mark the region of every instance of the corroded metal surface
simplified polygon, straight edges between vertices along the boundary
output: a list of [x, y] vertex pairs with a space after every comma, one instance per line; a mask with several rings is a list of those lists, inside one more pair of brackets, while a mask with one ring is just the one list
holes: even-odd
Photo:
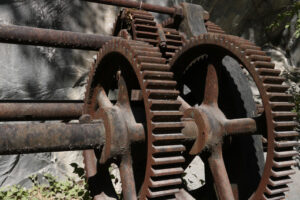
[[[141, 105], [144, 105], [145, 114], [142, 121], [146, 125], [147, 141], [147, 160], [142, 184], [135, 188], [133, 182], [131, 174], [122, 174], [131, 170], [131, 162], [127, 156], [123, 157], [125, 166], [120, 166], [122, 180], [123, 196], [129, 199], [134, 199], [139, 195], [139, 199], [164, 198], [172, 197], [178, 191], [182, 182], [180, 177], [183, 170], [180, 166], [184, 159], [180, 153], [186, 149], [180, 142], [184, 137], [181, 131], [184, 125], [180, 120], [182, 115], [179, 111], [180, 102], [177, 101], [178, 91], [175, 90], [176, 82], [172, 80], [172, 73], [165, 77], [158, 74], [168, 72], [169, 67], [158, 48], [146, 43], [137, 41], [116, 40], [109, 43], [99, 52], [97, 61], [91, 72], [87, 88], [85, 113], [87, 113], [95, 119], [101, 117], [101, 112], [98, 108], [99, 103], [103, 106], [103, 102], [98, 96], [103, 91], [108, 91], [115, 88], [108, 88], [105, 84], [113, 81], [114, 73], [119, 73], [123, 76], [128, 76], [125, 78], [129, 93], [131, 91], [130, 87], [142, 90], [143, 98]], [[90, 166], [91, 162], [86, 162], [96, 155], [88, 155], [85, 151], [85, 168], [95, 168], [94, 166]], [[109, 105], [110, 101], [108, 99], [105, 105]], [[133, 191], [141, 191], [138, 195]], [[89, 172], [92, 174], [97, 174], [97, 172]], [[130, 176], [129, 180], [125, 176]], [[121, 66], [117, 69], [115, 66]], [[120, 86], [118, 89], [120, 94]], [[100, 196], [105, 194], [97, 194]], [[118, 51], [118, 54], [113, 53]], [[126, 66], [126, 71], [123, 70]], [[125, 147], [124, 152], [127, 152]], [[132, 74], [125, 74], [131, 72]]]
[[[209, 119], [209, 113], [214, 111], [208, 111], [208, 105], [217, 105], [218, 87], [218, 74], [214, 71], [221, 67], [217, 64], [221, 61], [224, 56], [229, 55], [237, 59], [242, 67], [248, 71], [256, 84], [261, 96], [264, 108], [264, 117], [260, 117], [261, 122], [255, 124], [266, 124], [266, 128], [268, 144], [267, 156], [263, 174], [259, 185], [255, 193], [250, 199], [279, 199], [284, 198], [284, 192], [288, 191], [287, 184], [291, 182], [289, 175], [293, 173], [292, 166], [296, 163], [292, 157], [298, 153], [292, 147], [298, 144], [292, 140], [297, 133], [294, 129], [297, 123], [292, 120], [296, 113], [291, 112], [293, 104], [287, 103], [292, 96], [285, 93], [287, 87], [281, 84], [285, 80], [279, 77], [280, 71], [274, 69], [274, 65], [261, 49], [250, 42], [235, 36], [220, 34], [204, 34], [189, 40], [175, 56], [171, 63], [172, 70], [178, 78], [185, 69], [184, 66], [187, 66], [202, 54], [207, 54], [208, 61], [214, 65], [208, 65], [207, 77], [205, 87], [204, 101], [200, 107], [194, 108], [194, 111], [200, 112], [203, 124], [199, 124], [204, 133], [207, 125], [214, 135], [199, 136], [199, 141], [206, 138], [214, 143], [209, 142], [204, 144], [211, 148], [212, 153], [208, 160], [216, 183], [217, 192], [220, 199], [233, 199], [232, 187], [228, 187], [229, 180], [226, 171], [220, 169], [225, 169], [219, 146], [222, 142], [222, 138], [219, 134], [225, 131], [226, 127], [222, 128], [222, 119], [217, 119], [224, 114], [215, 115], [216, 119]], [[227, 127], [227, 130], [234, 130], [236, 122], [240, 122], [244, 128], [238, 124], [239, 132], [247, 131], [255, 129], [252, 119], [245, 119], [247, 120], [237, 121]], [[202, 150], [197, 145], [192, 153], [196, 153]], [[219, 170], [224, 171], [221, 174]], [[190, 118], [194, 116], [189, 115]]]
[[29, 123], [15, 124], [1, 124], [0, 127], [1, 136], [0, 145], [0, 154], [3, 155], [8, 154], [31, 153], [47, 152], [58, 151], [66, 151], [88, 149], [98, 149], [102, 147], [105, 142], [105, 129], [103, 123], [100, 122], [92, 124], [75, 124], [53, 123], [37, 123], [33, 124]]
[[21, 100], [17, 101], [0, 101], [0, 121], [35, 121], [40, 120], [38, 121], [49, 120], [67, 120], [78, 119], [82, 115], [83, 103], [82, 101], [28, 101], [30, 100], [24, 101]]
[[31, 45], [52, 47], [67, 48], [73, 49], [92, 50], [99, 50], [104, 43], [112, 39], [112, 37], [108, 36], [102, 36], [94, 34], [88, 34], [72, 32], [38, 28], [10, 25], [3, 25], [3, 23], [0, 27], [0, 42], [3, 43], [21, 44], [26, 45]]

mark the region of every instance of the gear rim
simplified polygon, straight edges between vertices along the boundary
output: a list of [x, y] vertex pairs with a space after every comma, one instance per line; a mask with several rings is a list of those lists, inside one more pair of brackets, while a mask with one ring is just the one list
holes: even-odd
[[[157, 48], [143, 42], [131, 41], [121, 39], [108, 42], [99, 52], [97, 61], [90, 72], [85, 101], [84, 113], [91, 114], [93, 113], [93, 107], [91, 103], [93, 92], [92, 85], [93, 79], [97, 74], [95, 73], [98, 65], [102, 58], [106, 53], [111, 51], [120, 53], [122, 55], [131, 63], [138, 79], [142, 90], [147, 119], [148, 139], [148, 151], [147, 164], [145, 172], [145, 180], [141, 190], [140, 199], [161, 197], [169, 197], [174, 196], [181, 184], [181, 179], [175, 178], [182, 173], [182, 169], [180, 166], [184, 159], [180, 154], [185, 150], [184, 146], [180, 144], [180, 139], [178, 138], [167, 140], [175, 145], [168, 146], [164, 144], [155, 144], [155, 142], [160, 140], [158, 136], [163, 136], [163, 130], [166, 129], [177, 131], [179, 136], [184, 137], [180, 131], [183, 127], [183, 124], [179, 121], [182, 115], [179, 111], [180, 103], [176, 100], [179, 92], [175, 90], [176, 82], [171, 80], [173, 74], [168, 72], [169, 67], [165, 64], [161, 64], [161, 68], [146, 66], [144, 61], [150, 58], [143, 56], [147, 51], [144, 49], [153, 49], [149, 53], [155, 55], [158, 62], [166, 61], [158, 55], [162, 55]], [[173, 108], [163, 113], [155, 113], [155, 106], [161, 108], [163, 106]], [[154, 72], [161, 72], [166, 74], [167, 79], [165, 80]], [[160, 118], [167, 119], [166, 123], [156, 120]], [[160, 163], [161, 167], [157, 169], [155, 165]], [[156, 155], [156, 153], [161, 151], [162, 155]], [[153, 79], [158, 76], [158, 80], [150, 80]], [[168, 165], [173, 165], [173, 168], [168, 167]], [[172, 156], [175, 152], [177, 157]], [[139, 55], [138, 56], [138, 51], [143, 54]], [[90, 166], [84, 165], [87, 169]], [[156, 131], [157, 135], [152, 133]], [[176, 157], [176, 160], [171, 159]]]
[[[280, 138], [272, 134], [275, 130], [275, 125], [278, 120], [274, 120], [274, 125], [272, 122], [275, 117], [271, 114], [272, 112], [271, 104], [272, 96], [271, 97], [261, 94], [267, 94], [267, 90], [271, 95], [270, 88], [276, 87], [269, 84], [269, 88], [263, 84], [267, 85], [270, 78], [269, 73], [271, 73], [271, 80], [276, 80], [277, 71], [273, 69], [273, 65], [267, 65], [268, 69], [261, 68], [256, 70], [257, 63], [259, 63], [261, 59], [267, 59], [264, 56], [260, 57], [261, 53], [260, 48], [243, 39], [232, 36], [217, 34], [204, 34], [197, 37], [193, 38], [183, 46], [181, 50], [177, 51], [170, 64], [173, 67], [184, 54], [189, 51], [190, 53], [196, 50], [196, 47], [205, 46], [210, 46], [209, 45], [225, 49], [230, 56], [240, 61], [240, 63], [246, 63], [246, 67], [256, 83], [258, 88], [260, 89], [260, 93], [263, 98], [264, 103], [265, 110], [267, 114], [268, 136], [268, 141], [275, 141], [269, 144], [268, 142], [268, 154], [262, 178], [258, 187], [252, 199], [256, 199], [281, 198], [286, 190], [286, 184], [290, 181], [272, 169], [275, 167], [285, 174], [293, 173], [288, 169], [283, 168], [286, 167], [290, 167], [295, 163], [291, 158], [295, 152], [288, 151], [286, 157], [288, 161], [286, 162], [276, 162], [275, 156], [279, 157], [278, 152]], [[296, 123], [290, 121], [286, 124], [282, 124], [287, 129], [291, 129], [296, 126]], [[289, 95], [280, 94], [278, 98], [283, 102]], [[274, 177], [275, 176], [279, 176], [283, 177], [278, 183]], [[296, 144], [286, 142], [283, 144], [292, 146]], [[292, 135], [293, 130], [289, 130]], [[276, 153], [275, 147], [278, 149]], [[176, 69], [172, 68], [173, 72]], [[260, 73], [260, 78], [258, 74], [258, 73]], [[290, 113], [290, 110], [286, 111]], [[289, 138], [289, 135], [285, 136]], [[285, 156], [282, 153], [281, 156]], [[277, 81], [282, 79], [279, 78]]]

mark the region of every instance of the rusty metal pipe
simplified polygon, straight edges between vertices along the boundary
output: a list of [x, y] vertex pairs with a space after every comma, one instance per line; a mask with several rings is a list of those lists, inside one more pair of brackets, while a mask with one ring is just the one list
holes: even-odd
[[167, 7], [156, 5], [149, 4], [147, 3], [143, 3], [141, 0], [140, 2], [124, 0], [83, 0], [86, 1], [91, 2], [104, 4], [108, 5], [112, 5], [129, 8], [133, 8], [140, 9], [152, 12], [155, 12], [163, 14], [176, 15], [183, 15], [180, 13], [182, 13], [180, 8], [177, 9], [173, 7]]
[[100, 148], [105, 142], [105, 129], [103, 123], [99, 122], [94, 124], [66, 124], [62, 123], [26, 124], [0, 124], [0, 154], [5, 155], [10, 154], [29, 153], [52, 152], [57, 151], [61, 151], [82, 150], [87, 149]]
[[5, 102], [5, 101], [0, 102], [0, 121], [33, 121], [56, 120], [67, 120], [78, 119], [82, 115], [83, 103], [82, 101], [55, 101], [51, 102], [33, 101], [9, 101]]
[[96, 51], [100, 49], [104, 43], [114, 38], [114, 37], [110, 36], [104, 36], [93, 34], [88, 34], [66, 31], [62, 31], [58, 30], [29, 27], [10, 25], [5, 25], [1, 24], [0, 27], [0, 42], [5, 43], [19, 44], [28, 45], [43, 46], [50, 47], [67, 48], [71, 49], [94, 50]]

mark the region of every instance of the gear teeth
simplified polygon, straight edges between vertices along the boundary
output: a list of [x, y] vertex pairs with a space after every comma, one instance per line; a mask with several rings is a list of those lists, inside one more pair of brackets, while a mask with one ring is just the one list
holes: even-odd
[[297, 163], [297, 161], [293, 160], [290, 160], [286, 161], [280, 161], [276, 162], [278, 161], [273, 161], [273, 166], [277, 168], [282, 168], [296, 165]]
[[244, 49], [254, 50], [261, 51], [261, 48], [253, 45], [244, 44], [246, 45], [242, 45], [241, 48]]
[[137, 19], [136, 18], [140, 19], [151, 20], [151, 21], [155, 19], [154, 18], [152, 15], [147, 15], [146, 13], [146, 16], [143, 12], [143, 14], [139, 13], [135, 13], [133, 16], [133, 19]]
[[155, 52], [153, 53], [155, 53], [159, 52], [159, 48], [158, 47], [144, 46], [134, 45], [136, 46], [132, 46], [132, 48], [136, 49], [134, 50], [143, 51], [147, 51], [151, 53]]
[[171, 156], [167, 157], [157, 157], [159, 158], [152, 157], [152, 164], [155, 165], [164, 165], [173, 164], [180, 163], [184, 163], [185, 160], [183, 156]]
[[293, 112], [272, 112], [272, 116], [273, 115], [275, 120], [283, 120], [281, 121], [288, 120], [293, 120], [296, 116], [297, 118], [297, 113]]
[[285, 80], [285, 78], [284, 77], [272, 76], [260, 76], [260, 78], [263, 82], [264, 83], [280, 84], [284, 82]]
[[177, 168], [161, 169], [151, 169], [151, 176], [154, 177], [158, 177], [170, 175], [181, 175], [183, 172], [184, 174], [184, 172], [183, 168], [179, 167], [175, 167]]
[[159, 57], [143, 56], [139, 56], [138, 59], [139, 62], [148, 63], [152, 64], [150, 63], [160, 64], [164, 64], [166, 63], [166, 59], [164, 58]]
[[170, 66], [166, 64], [162, 64], [150, 63], [141, 63], [141, 71], [148, 70], [148, 71], [152, 70], [155, 71], [159, 71], [168, 72], [170, 70]]
[[284, 129], [288, 129], [288, 130], [292, 129], [293, 131], [293, 128], [297, 126], [298, 123], [294, 121], [277, 121], [279, 122], [274, 122], [275, 130], [280, 129], [280, 130]]
[[266, 197], [264, 194], [263, 199], [264, 200], [281, 200], [285, 199], [285, 197], [284, 193], [280, 193], [282, 194], [279, 194], [271, 196]]
[[276, 138], [282, 138], [291, 137], [295, 137], [299, 136], [299, 133], [296, 131], [277, 131], [275, 132], [274, 133]]
[[166, 49], [171, 52], [175, 52], [175, 51], [180, 49], [180, 47], [172, 45], [168, 45], [167, 44]]
[[154, 122], [152, 123], [153, 131], [155, 131], [155, 133], [168, 130], [170, 131], [174, 131], [183, 129], [184, 128], [184, 124], [181, 122], [171, 122], [173, 123], [165, 122]]
[[179, 35], [179, 33], [176, 29], [170, 28], [165, 28], [163, 29], [166, 34], [166, 35], [171, 34], [175, 35]]
[[185, 151], [185, 146], [183, 145], [164, 145], [162, 146], [153, 146], [153, 152], [156, 153], [163, 153], [178, 152]]
[[[255, 55], [266, 56], [266, 53], [263, 51], [255, 50], [251, 49], [247, 49], [244, 51], [247, 56], [251, 55]], [[275, 65], [275, 64], [267, 62], [262, 62], [267, 65], [271, 64], [273, 67], [274, 69]]]
[[156, 22], [155, 22], [152, 20], [150, 20], [139, 18], [136, 17], [133, 21], [134, 24], [139, 24], [151, 26], [156, 26]]
[[266, 68], [259, 68], [255, 70], [257, 71], [259, 75], [268, 76], [268, 75], [271, 76], [278, 76], [281, 72], [281, 70], [272, 69]]
[[271, 172], [271, 176], [277, 178], [284, 178], [291, 175], [295, 174], [295, 170], [294, 170], [290, 168], [286, 169], [278, 169], [278, 171], [274, 171], [272, 168]]
[[171, 90], [155, 89], [147, 89], [147, 93], [149, 98], [152, 99], [171, 99], [176, 100], [179, 94], [179, 91], [175, 90]]
[[161, 58], [162, 54], [159, 52], [153, 52], [138, 50], [136, 50], [135, 53], [140, 56], [144, 56], [155, 57]]
[[154, 198], [163, 197], [173, 195], [178, 192], [179, 192], [179, 189], [175, 188], [177, 189], [169, 189], [160, 191], [156, 191], [154, 192], [149, 189], [148, 190], [147, 196], [150, 198]]
[[271, 57], [267, 56], [257, 55], [251, 55], [248, 57], [252, 60], [250, 61], [260, 61], [267, 62], [271, 62]]
[[156, 80], [146, 79], [145, 83], [147, 88], [150, 89], [162, 88], [163, 89], [175, 89], [176, 83], [177, 85], [176, 81], [168, 80]]
[[292, 109], [295, 105], [295, 104], [287, 102], [271, 102], [270, 104], [273, 111], [287, 111], [292, 110]]
[[298, 146], [299, 144], [299, 142], [295, 141], [276, 141], [275, 143], [275, 147], [280, 148], [291, 147]]
[[273, 84], [264, 84], [265, 89], [266, 87], [267, 92], [283, 92], [287, 91], [287, 90], [289, 87], [285, 85]]
[[181, 133], [174, 133], [170, 134], [153, 134], [153, 140], [156, 141], [168, 141], [185, 139], [185, 136]]
[[262, 61], [255, 61], [254, 64], [256, 68], [260, 68], [273, 69], [275, 68], [275, 64], [270, 62]]
[[266, 192], [268, 195], [272, 195], [281, 194], [289, 191], [289, 188], [286, 186], [273, 187], [269, 185], [266, 187]]
[[142, 73], [143, 78], [145, 79], [162, 80], [173, 80], [173, 73], [171, 72], [154, 71], [152, 71], [144, 70]]
[[151, 110], [174, 110], [179, 109], [180, 105], [181, 107], [181, 102], [177, 101], [167, 100], [156, 100], [152, 99], [151, 98], [150, 103]]
[[152, 26], [141, 24], [135, 24], [134, 26], [137, 31], [144, 31], [155, 32], [159, 29], [155, 26]]
[[210, 21], [206, 21], [205, 24], [208, 34], [209, 33], [225, 34], [225, 31], [221, 30], [223, 29], [221, 28], [217, 25]]
[[290, 151], [285, 151], [281, 152], [277, 151], [274, 151], [274, 157], [279, 158], [283, 158], [292, 157], [300, 154], [296, 151], [294, 150]]
[[150, 184], [148, 185], [152, 188], [165, 187], [176, 185], [180, 185], [182, 183], [182, 179], [180, 178], [175, 178], [171, 179], [168, 179], [160, 181], [156, 181], [150, 180]]
[[292, 100], [292, 96], [291, 94], [279, 93], [271, 92], [267, 92], [267, 94], [269, 97], [270, 101], [283, 102], [287, 102], [291, 100]]
[[279, 179], [275, 180], [272, 180], [272, 178], [269, 179], [269, 185], [271, 185], [273, 187], [277, 187], [289, 184], [290, 183], [292, 183], [292, 179], [288, 177], [288, 178]]

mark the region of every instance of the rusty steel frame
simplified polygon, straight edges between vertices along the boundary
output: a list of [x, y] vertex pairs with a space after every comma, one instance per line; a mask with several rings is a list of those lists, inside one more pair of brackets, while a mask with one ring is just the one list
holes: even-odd
[[26, 101], [18, 100], [20, 101], [14, 100], [16, 101], [0, 101], [0, 121], [33, 121], [56, 120], [62, 120], [66, 121], [70, 120], [77, 119], [82, 115], [83, 103], [82, 101]]

